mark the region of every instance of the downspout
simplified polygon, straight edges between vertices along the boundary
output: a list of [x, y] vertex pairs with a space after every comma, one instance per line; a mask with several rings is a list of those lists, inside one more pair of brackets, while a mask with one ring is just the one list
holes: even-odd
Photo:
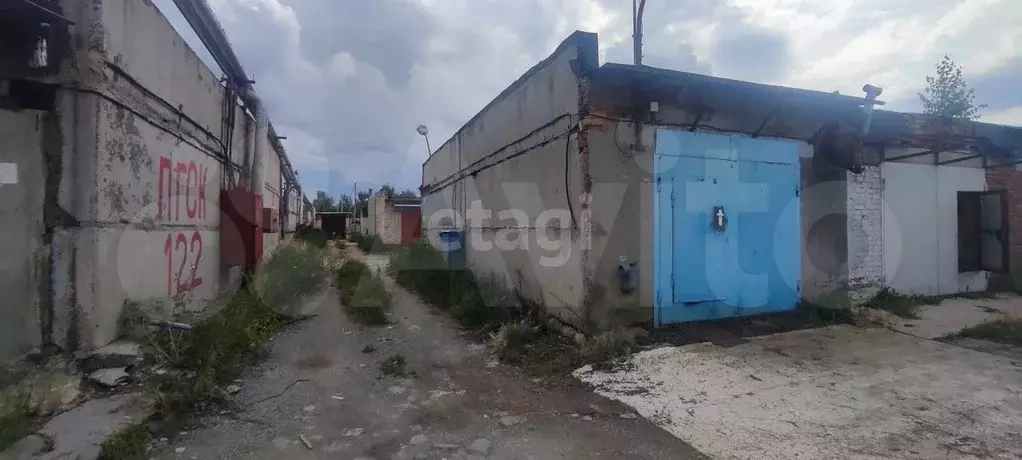
[[255, 137], [252, 150], [251, 167], [252, 192], [261, 198], [265, 188], [265, 167], [263, 146], [265, 142], [268, 142], [268, 116], [265, 110], [264, 104], [255, 92], [253, 86], [248, 86], [246, 90], [247, 95], [247, 99], [252, 107], [256, 121]]
[[252, 162], [255, 140], [255, 132], [256, 130], [255, 121], [250, 119], [246, 115], [245, 120], [245, 131], [246, 139], [241, 168], [240, 175], [240, 183], [241, 187], [247, 190], [252, 190]]

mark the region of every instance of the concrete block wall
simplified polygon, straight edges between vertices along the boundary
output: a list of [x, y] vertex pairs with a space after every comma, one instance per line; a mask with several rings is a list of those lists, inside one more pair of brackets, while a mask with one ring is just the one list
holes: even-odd
[[883, 263], [883, 198], [884, 180], [879, 166], [868, 166], [861, 174], [847, 173], [848, 279], [849, 299], [852, 304], [860, 304], [872, 298], [880, 289], [884, 282]]
[[[245, 126], [253, 121], [239, 108], [232, 150], [225, 155], [222, 124], [224, 88], [151, 2], [132, 0], [61, 0], [62, 13], [72, 20], [72, 48], [55, 75], [37, 78], [60, 85], [52, 111], [24, 112], [0, 111], [0, 135], [6, 140], [0, 163], [13, 163], [19, 184], [0, 184], [0, 229], [9, 239], [0, 249], [16, 258], [1, 263], [3, 290], [12, 300], [3, 305], [4, 329], [0, 329], [0, 360], [15, 358], [31, 349], [52, 344], [68, 352], [97, 348], [115, 339], [124, 304], [136, 301], [163, 303], [163, 310], [150, 313], [166, 316], [202, 310], [217, 296], [231, 293], [241, 276], [241, 267], [220, 267], [220, 190], [241, 182], [237, 172], [252, 145]], [[265, 207], [280, 209], [281, 162], [268, 137], [261, 142], [267, 179], [260, 187]], [[279, 232], [264, 234], [264, 252], [270, 254], [282, 237]]]
[[[470, 120], [423, 163], [423, 192], [422, 203], [423, 235], [438, 247], [440, 232], [452, 230], [462, 231], [465, 239], [465, 260], [477, 275], [491, 276], [528, 298], [545, 306], [548, 312], [578, 327], [584, 327], [581, 234], [581, 202], [582, 191], [578, 140], [565, 134], [577, 123], [579, 82], [571, 66], [593, 64], [597, 47], [595, 35], [578, 32], [568, 38], [548, 57], [520, 77]], [[575, 209], [579, 227], [567, 218], [549, 218], [552, 210], [566, 216], [569, 205]], [[571, 168], [566, 181], [565, 167]]]

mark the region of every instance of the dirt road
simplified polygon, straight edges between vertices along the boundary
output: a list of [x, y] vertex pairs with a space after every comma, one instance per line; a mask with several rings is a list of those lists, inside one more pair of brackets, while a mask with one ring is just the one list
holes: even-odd
[[[251, 371], [236, 398], [243, 411], [202, 419], [202, 428], [190, 432], [161, 449], [160, 457], [171, 459], [452, 459], [704, 459], [696, 450], [641, 417], [637, 418], [623, 405], [591, 393], [568, 378], [537, 379], [516, 368], [495, 363], [484, 346], [464, 339], [456, 326], [401, 288], [394, 287], [393, 325], [374, 328], [352, 324], [342, 312], [332, 287], [311, 302], [307, 309], [317, 316], [274, 338], [269, 360]], [[382, 376], [379, 364], [395, 354], [406, 358], [409, 377]], [[370, 256], [369, 266], [381, 267], [386, 262], [378, 256]]]

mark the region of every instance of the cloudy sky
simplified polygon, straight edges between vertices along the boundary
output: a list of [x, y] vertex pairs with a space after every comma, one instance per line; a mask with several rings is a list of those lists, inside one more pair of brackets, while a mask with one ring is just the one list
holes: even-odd
[[[269, 105], [271, 118], [281, 136], [308, 196], [325, 189], [332, 194], [349, 193], [357, 180], [360, 189], [391, 183], [400, 188], [417, 188], [427, 150], [414, 126], [428, 124], [435, 149], [490, 100], [576, 29], [599, 33], [602, 62], [630, 62], [630, 0], [207, 0], [216, 12], [249, 75], [257, 80], [256, 88]], [[967, 80], [976, 90], [977, 102], [988, 104], [982, 121], [1022, 125], [1022, 9], [1017, 0], [647, 0], [644, 64], [759, 82], [860, 95], [864, 82], [883, 87], [889, 110], [920, 111], [916, 94], [944, 53], [964, 67]], [[201, 46], [169, 0], [154, 0], [194, 48]]]

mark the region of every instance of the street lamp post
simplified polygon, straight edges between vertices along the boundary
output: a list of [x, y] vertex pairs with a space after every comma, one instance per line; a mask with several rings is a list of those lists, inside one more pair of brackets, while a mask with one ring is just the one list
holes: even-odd
[[419, 134], [423, 136], [425, 140], [427, 148], [427, 156], [431, 155], [432, 151], [430, 146], [428, 137], [429, 131], [428, 126], [419, 124], [416, 129]]

